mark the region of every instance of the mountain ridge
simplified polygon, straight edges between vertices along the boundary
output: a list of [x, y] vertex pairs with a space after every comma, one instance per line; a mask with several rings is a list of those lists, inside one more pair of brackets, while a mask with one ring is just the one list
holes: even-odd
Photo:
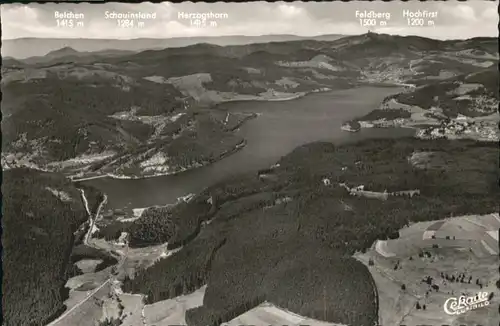
[[[158, 173], [174, 173], [210, 163], [245, 145], [244, 140], [234, 135], [226, 120], [238, 125], [252, 116], [230, 114], [226, 116], [212, 107], [220, 103], [236, 100], [283, 100], [296, 98], [314, 92], [373, 84], [417, 86], [487, 69], [499, 61], [497, 48], [492, 48], [492, 38], [479, 38], [455, 42], [369, 33], [330, 41], [304, 40], [225, 46], [204, 43], [175, 48], [168, 48], [116, 55], [101, 55], [63, 56], [51, 62], [20, 67], [6, 63], [2, 68], [4, 150], [2, 164], [17, 165], [20, 160], [16, 155], [23, 153], [22, 157], [35, 157], [36, 165], [47, 167], [53, 165], [66, 171], [106, 174], [124, 177], [138, 177], [154, 175]], [[72, 160], [87, 161], [87, 155], [101, 157], [97, 162], [69, 169], [61, 167]], [[212, 134], [215, 144], [225, 140], [224, 146], [214, 146], [205, 141], [208, 130], [218, 130]], [[192, 146], [192, 153], [186, 156], [179, 149], [183, 146]], [[63, 121], [68, 127], [64, 132], [54, 127]]]
[[249, 44], [254, 43], [276, 41], [284, 41], [316, 38], [321, 39], [337, 39], [345, 35], [330, 34], [307, 37], [292, 35], [272, 34], [274, 35], [249, 36], [239, 35], [217, 36], [184, 37], [164, 38], [146, 38], [124, 39], [58, 38], [27, 38], [7, 39], [2, 41], [2, 56], [10, 56], [16, 59], [24, 59], [31, 56], [42, 56], [51, 51], [67, 46], [71, 47], [78, 51], [83, 52], [87, 51], [91, 52], [103, 50], [107, 48], [111, 48], [119, 50], [139, 51], [156, 48], [174, 47], [185, 46], [205, 42], [223, 45]]
[[[36, 323], [61, 312], [66, 294], [57, 292], [78, 269], [71, 267], [71, 247], [80, 236], [71, 234], [88, 216], [81, 198], [96, 209], [100, 192], [80, 189], [72, 177], [109, 175], [122, 178], [137, 178], [176, 173], [207, 165], [245, 146], [245, 139], [234, 130], [257, 115], [225, 111], [216, 104], [234, 100], [287, 100], [314, 92], [368, 85], [405, 85], [406, 91], [384, 100], [379, 111], [388, 112], [386, 105], [397, 103], [455, 119], [455, 98], [466, 96], [464, 114], [485, 117], [498, 102], [498, 74], [492, 73], [499, 56], [491, 38], [449, 42], [366, 34], [330, 41], [310, 40], [229, 46], [201, 44], [114, 56], [66, 55], [63, 46], [55, 62], [18, 66], [9, 63], [2, 65], [2, 164], [9, 189], [6, 199], [6, 248], [15, 253], [6, 261], [9, 326]], [[374, 139], [339, 146], [323, 141], [299, 146], [268, 169], [227, 178], [172, 206], [147, 208], [138, 219], [125, 223], [114, 217], [99, 219], [98, 237], [115, 240], [127, 231], [131, 248], [168, 242], [167, 250], [184, 247], [166, 259], [155, 260], [146, 270], [146, 257], [128, 257], [136, 277], [126, 277], [131, 270], [116, 268], [124, 292], [146, 295], [146, 305], [176, 297], [208, 283], [202, 306], [187, 310], [184, 323], [190, 326], [215, 325], [230, 320], [265, 300], [300, 314], [329, 321], [362, 326], [376, 325], [381, 313], [372, 272], [380, 267], [377, 262], [359, 262], [352, 255], [366, 251], [379, 239], [398, 238], [400, 228], [413, 222], [437, 220], [460, 214], [486, 214], [498, 209], [498, 147], [491, 142], [441, 139], [432, 141], [410, 138]], [[422, 315], [390, 310], [395, 316], [414, 320]], [[410, 290], [410, 283], [427, 287], [421, 278], [403, 278]], [[103, 306], [82, 309], [90, 322], [91, 311], [101, 315]], [[419, 299], [433, 295], [432, 288], [421, 288]], [[422, 253], [408, 259], [429, 265]], [[401, 302], [399, 292], [392, 292], [389, 301]], [[417, 188], [416, 196], [396, 196], [392, 193], [412, 193]], [[387, 194], [385, 201], [366, 195]], [[52, 173], [16, 168], [27, 166]], [[28, 255], [16, 249], [27, 244]], [[139, 304], [133, 318], [143, 315]], [[110, 300], [121, 305], [120, 294]], [[441, 292], [452, 290], [440, 282]], [[32, 283], [41, 278], [43, 287]], [[120, 318], [129, 312], [120, 308]], [[112, 249], [122, 245], [108, 242]], [[404, 290], [398, 280], [393, 285]], [[440, 252], [429, 247], [425, 252]]]

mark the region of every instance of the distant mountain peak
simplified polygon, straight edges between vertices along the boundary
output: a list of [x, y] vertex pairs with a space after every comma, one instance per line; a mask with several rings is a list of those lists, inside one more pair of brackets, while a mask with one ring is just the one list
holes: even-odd
[[199, 43], [198, 43], [186, 46], [186, 48], [192, 48], [209, 49], [220, 48], [220, 46], [215, 44], [213, 44], [206, 42], [201, 42]]
[[47, 56], [62, 56], [75, 54], [80, 52], [76, 50], [71, 47], [67, 46], [56, 50], [52, 51], [48, 53], [47, 52]]

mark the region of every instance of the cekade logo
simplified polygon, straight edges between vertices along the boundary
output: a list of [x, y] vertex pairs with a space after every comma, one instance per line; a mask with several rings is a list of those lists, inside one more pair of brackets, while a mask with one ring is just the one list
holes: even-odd
[[470, 297], [461, 296], [458, 298], [454, 297], [447, 299], [444, 305], [444, 310], [447, 314], [451, 315], [455, 315], [462, 314], [468, 311], [489, 305], [488, 297], [489, 293], [487, 292], [479, 292], [476, 296]]

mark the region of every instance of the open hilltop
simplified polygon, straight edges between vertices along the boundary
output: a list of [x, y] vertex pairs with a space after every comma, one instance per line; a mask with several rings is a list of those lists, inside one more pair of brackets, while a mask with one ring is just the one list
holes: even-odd
[[[407, 325], [432, 324], [440, 325], [457, 323], [469, 325], [497, 325], [498, 318], [499, 289], [497, 285], [498, 277], [498, 231], [500, 227], [500, 217], [496, 214], [455, 216], [441, 220], [415, 223], [400, 230], [398, 239], [379, 240], [365, 253], [359, 253], [354, 256], [364, 263], [369, 269], [378, 289], [379, 301], [379, 324], [384, 325], [403, 324]], [[443, 305], [448, 298], [462, 296], [475, 296], [479, 291], [488, 293], [490, 304], [459, 316], [444, 314]]]

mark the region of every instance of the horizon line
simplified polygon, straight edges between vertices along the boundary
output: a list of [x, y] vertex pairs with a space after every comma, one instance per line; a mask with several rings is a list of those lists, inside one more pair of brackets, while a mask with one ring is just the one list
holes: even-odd
[[1, 41], [11, 41], [27, 39], [40, 40], [52, 39], [53, 40], [102, 40], [125, 41], [131, 41], [145, 39], [160, 40], [175, 39], [179, 39], [183, 38], [187, 39], [192, 38], [209, 38], [232, 37], [247, 37], [292, 36], [304, 38], [313, 38], [323, 36], [330, 36], [334, 35], [347, 37], [352, 36], [358, 36], [373, 33], [371, 34], [376, 34], [394, 36], [399, 36], [403, 37], [412, 36], [443, 41], [450, 40], [466, 40], [476, 38], [496, 38], [499, 36], [475, 36], [464, 39], [458, 38], [453, 38], [439, 39], [431, 37], [414, 34], [398, 34], [380, 33], [367, 31], [367, 32], [359, 34], [337, 34], [333, 33], [329, 34], [304, 35], [292, 34], [272, 34], [250, 35], [237, 34], [223, 35], [207, 35], [185, 36], [159, 37], [147, 37], [125, 38], [107, 38], [85, 37], [29, 37], [7, 38], [1, 38]]
[[125, 38], [107, 38], [85, 37], [28, 37], [6, 38], [2, 38], [2, 41], [12, 40], [27, 39], [83, 39], [116, 40], [126, 40], [149, 39], [163, 39], [184, 38], [188, 38], [205, 37], [209, 38], [226, 37], [252, 37], [275, 36], [291, 36], [302, 37], [306, 38], [309, 37], [313, 37], [333, 35], [344, 36], [351, 36], [362, 35], [366, 33], [358, 34], [334, 34], [336, 33], [328, 34], [306, 35], [290, 34], [284, 33], [286, 34], [272, 34], [250, 35], [237, 34], [221, 35], [206, 35], [184, 36], [158, 37], [147, 37]]

